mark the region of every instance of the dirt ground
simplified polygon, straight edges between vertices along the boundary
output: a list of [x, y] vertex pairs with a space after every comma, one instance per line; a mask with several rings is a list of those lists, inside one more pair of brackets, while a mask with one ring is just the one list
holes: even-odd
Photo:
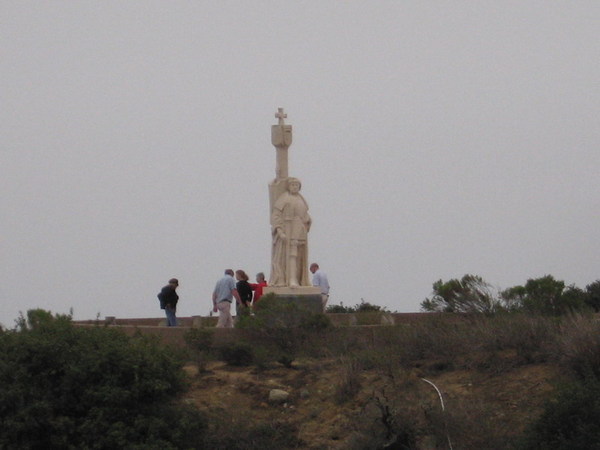
[[[431, 411], [441, 411], [441, 399], [444, 404], [445, 414], [451, 414], [455, 423], [450, 422], [449, 440], [452, 434], [457, 443], [453, 448], [468, 448], [478, 440], [469, 438], [469, 434], [489, 432], [489, 448], [495, 448], [494, 440], [502, 440], [505, 436], [516, 436], [540, 414], [543, 403], [553, 389], [553, 384], [560, 375], [555, 367], [544, 365], [505, 366], [498, 370], [446, 370], [434, 372], [435, 362], [424, 361], [422, 365], [401, 373], [384, 373], [380, 370], [349, 370], [342, 360], [303, 360], [295, 362], [292, 369], [277, 365], [259, 370], [255, 367], [232, 367], [223, 362], [208, 362], [202, 371], [195, 364], [188, 364], [185, 368], [192, 382], [187, 401], [209, 412], [218, 410], [225, 411], [235, 427], [236, 421], [271, 422], [284, 422], [294, 425], [306, 449], [339, 449], [360, 448], [356, 436], [366, 431], [385, 433], [385, 412], [396, 413], [401, 411], [423, 430], [431, 425]], [[289, 392], [289, 398], [283, 403], [269, 402], [269, 391], [279, 389]], [[449, 448], [434, 442], [425, 432], [420, 434], [418, 448]], [[356, 389], [346, 396], [344, 389], [348, 389], [348, 376], [354, 377]], [[475, 425], [477, 430], [468, 429]]]

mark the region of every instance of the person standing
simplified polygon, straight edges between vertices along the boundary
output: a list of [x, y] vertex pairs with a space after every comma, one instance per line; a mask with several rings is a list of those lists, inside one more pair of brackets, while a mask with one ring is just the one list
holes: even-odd
[[263, 288], [267, 286], [267, 282], [266, 282], [264, 272], [260, 272], [256, 274], [256, 283], [250, 283], [250, 287], [254, 292], [253, 302], [252, 303], [255, 308], [257, 303], [263, 294]]
[[173, 278], [169, 280], [167, 285], [162, 288], [160, 292], [157, 296], [160, 302], [160, 307], [165, 310], [167, 321], [167, 326], [177, 326], [176, 311], [176, 307], [179, 297], [176, 291], [179, 284], [177, 278]]
[[252, 300], [252, 290], [248, 281], [248, 277], [244, 270], [236, 270], [235, 275], [237, 281], [236, 286], [241, 301], [241, 305], [238, 309], [237, 316], [248, 313]]
[[231, 314], [231, 305], [233, 298], [235, 298], [239, 307], [241, 300], [237, 290], [235, 281], [233, 277], [234, 273], [232, 269], [226, 269], [223, 277], [217, 281], [215, 288], [212, 295], [213, 307], [213, 311], [215, 312], [219, 311], [219, 317], [217, 327], [232, 328], [233, 326], [233, 320]]
[[326, 308], [327, 300], [328, 302], [330, 288], [327, 276], [319, 267], [318, 263], [311, 263], [309, 270], [313, 275], [312, 282], [313, 286], [319, 287], [321, 292], [323, 312], [325, 312]]

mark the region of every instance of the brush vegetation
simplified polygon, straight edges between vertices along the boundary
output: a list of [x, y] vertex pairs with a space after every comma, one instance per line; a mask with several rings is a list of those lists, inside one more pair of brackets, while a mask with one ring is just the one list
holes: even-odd
[[[191, 329], [186, 333], [187, 349], [172, 349], [141, 335], [130, 337], [109, 326], [77, 327], [69, 317], [40, 310], [29, 311], [12, 330], [0, 329], [0, 448], [139, 448], [206, 449], [311, 448], [378, 449], [461, 448], [552, 449], [597, 448], [600, 437], [600, 325], [594, 311], [594, 285], [576, 294], [564, 285], [549, 297], [537, 296], [541, 289], [534, 284], [506, 293], [514, 307], [453, 309], [453, 313], [426, 314], [409, 324], [375, 327], [333, 327], [325, 315], [311, 313], [266, 297], [261, 308], [240, 320], [231, 340], [221, 339], [214, 329]], [[442, 282], [426, 305], [438, 305], [435, 311], [460, 303], [473, 305], [473, 291], [487, 305], [493, 304], [479, 279], [462, 279], [459, 286]], [[278, 382], [292, 392], [285, 405], [268, 405], [267, 392]], [[544, 296], [556, 286], [556, 280], [545, 279]], [[542, 297], [554, 303], [552, 307], [540, 305]]]

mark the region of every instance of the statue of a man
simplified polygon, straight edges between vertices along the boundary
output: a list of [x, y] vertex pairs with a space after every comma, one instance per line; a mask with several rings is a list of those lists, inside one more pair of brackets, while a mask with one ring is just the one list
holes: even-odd
[[311, 286], [308, 274], [308, 254], [307, 237], [311, 224], [311, 219], [308, 213], [308, 205], [304, 198], [299, 192], [301, 188], [301, 182], [296, 178], [287, 178], [287, 190], [280, 195], [275, 202], [271, 216], [272, 238], [272, 262], [270, 286], [287, 286], [291, 287], [302, 286]]

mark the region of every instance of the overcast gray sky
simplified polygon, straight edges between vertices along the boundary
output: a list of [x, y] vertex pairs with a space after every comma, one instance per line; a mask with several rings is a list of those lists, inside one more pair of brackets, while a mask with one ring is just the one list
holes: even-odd
[[156, 294], [171, 276], [181, 279], [179, 316], [208, 314], [213, 286], [225, 268], [270, 272], [270, 237], [267, 184], [275, 176], [275, 151], [269, 139], [277, 107], [284, 107], [295, 132], [290, 151], [290, 175], [300, 178], [314, 223], [309, 237], [310, 259], [318, 261], [331, 280], [331, 304], [356, 305], [361, 299], [402, 312], [416, 311], [436, 280], [477, 274], [499, 288], [507, 288], [547, 274], [583, 288], [600, 277], [600, 86], [599, 1], [126, 1], [0, 1], [1, 258], [0, 322], [11, 328], [20, 311], [38, 307], [84, 319], [99, 317], [161, 317]]

